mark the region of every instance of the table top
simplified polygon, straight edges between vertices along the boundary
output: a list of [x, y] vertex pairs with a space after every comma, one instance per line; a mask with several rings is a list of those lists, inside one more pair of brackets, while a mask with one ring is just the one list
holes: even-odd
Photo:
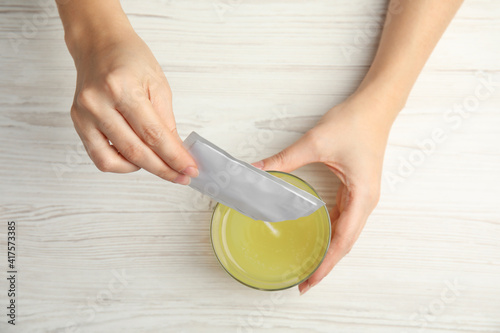
[[[3, 1], [0, 5], [0, 106], [0, 192], [2, 268], [7, 273], [7, 221], [16, 221], [17, 328], [7, 324], [6, 315], [8, 280], [0, 278], [1, 332], [425, 332], [500, 332], [500, 112], [500, 69], [499, 54], [500, 1], [466, 1], [440, 42], [416, 84], [406, 106], [393, 126], [384, 163], [382, 197], [354, 248], [322, 283], [300, 297], [296, 288], [274, 293], [252, 290], [236, 282], [223, 271], [214, 256], [209, 240], [209, 223], [214, 203], [207, 199], [194, 206], [191, 188], [168, 183], [142, 171], [130, 174], [100, 173], [88, 158], [73, 127], [69, 114], [76, 77], [73, 63], [64, 45], [62, 27], [53, 1]], [[174, 93], [174, 110], [182, 139], [194, 130], [240, 159], [251, 162], [280, 151], [312, 127], [322, 114], [352, 93], [368, 68], [378, 41], [386, 1], [245, 1], [126, 1], [122, 4], [137, 32], [149, 45], [164, 70]], [[322, 165], [310, 165], [294, 172], [313, 185], [331, 208], [339, 181]], [[268, 127], [273, 118], [285, 122], [281, 131]], [[477, 99], [477, 87], [489, 87], [491, 94]], [[259, 136], [272, 136], [272, 142], [259, 142]], [[433, 138], [437, 130], [445, 138], [437, 142]]]

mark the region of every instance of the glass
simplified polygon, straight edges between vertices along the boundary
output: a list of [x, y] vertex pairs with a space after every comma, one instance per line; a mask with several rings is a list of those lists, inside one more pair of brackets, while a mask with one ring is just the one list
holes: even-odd
[[[329, 215], [325, 205], [310, 215], [299, 219], [273, 223], [254, 220], [222, 204], [218, 203], [214, 209], [211, 222], [211, 239], [213, 249], [218, 260], [227, 273], [246, 286], [262, 290], [280, 290], [289, 288], [299, 284], [307, 279], [319, 267], [329, 247], [331, 232]], [[270, 171], [270, 173], [320, 198], [314, 189], [302, 179], [287, 173], [275, 171]]]

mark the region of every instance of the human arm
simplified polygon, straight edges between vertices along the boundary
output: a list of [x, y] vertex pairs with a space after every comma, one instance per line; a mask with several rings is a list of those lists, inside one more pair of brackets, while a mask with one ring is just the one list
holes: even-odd
[[336, 198], [336, 203], [331, 212], [332, 234], [331, 244], [324, 261], [313, 275], [299, 286], [300, 293], [304, 293], [320, 282], [351, 249], [358, 238], [369, 216], [379, 201], [383, 159], [390, 129], [397, 115], [403, 107], [418, 76], [432, 51], [461, 4], [461, 0], [436, 1], [432, 0], [391, 0], [389, 6], [386, 21], [375, 57], [366, 75], [354, 93], [343, 102], [326, 113], [315, 127], [306, 132], [300, 139], [279, 153], [262, 161], [253, 164], [265, 170], [277, 170], [290, 172], [304, 165], [316, 162], [324, 163], [341, 181]]
[[135, 171], [142, 168], [164, 179], [182, 184], [188, 184], [191, 177], [196, 177], [198, 173], [195, 161], [183, 146], [177, 131], [172, 108], [172, 94], [167, 80], [153, 54], [141, 38], [136, 34], [121, 7], [119, 0], [80, 0], [58, 2], [58, 8], [65, 32], [65, 39], [68, 49], [74, 60], [77, 71], [77, 79], [75, 95], [71, 111], [71, 116], [77, 131], [91, 159], [101, 171], [124, 173]]

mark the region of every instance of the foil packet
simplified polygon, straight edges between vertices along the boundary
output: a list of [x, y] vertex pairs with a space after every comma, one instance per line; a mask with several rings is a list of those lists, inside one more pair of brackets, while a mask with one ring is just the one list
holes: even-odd
[[191, 179], [190, 187], [239, 212], [255, 220], [260, 220], [268, 222], [275, 222], [291, 220], [310, 215], [325, 204], [322, 200], [307, 192], [247, 163], [237, 159], [193, 131], [182, 143], [196, 161], [199, 171], [199, 176]]

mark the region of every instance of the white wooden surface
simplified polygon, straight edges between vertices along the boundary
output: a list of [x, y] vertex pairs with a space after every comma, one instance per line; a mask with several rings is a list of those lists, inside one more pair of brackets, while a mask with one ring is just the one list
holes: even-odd
[[[193, 201], [193, 190], [164, 182], [143, 172], [126, 175], [100, 174], [83, 151], [68, 114], [76, 78], [72, 61], [64, 46], [62, 29], [53, 4], [47, 0], [2, 0], [0, 4], [0, 183], [0, 259], [2, 271], [6, 271], [6, 220], [15, 220], [18, 225], [18, 314], [16, 328], [6, 324], [5, 310], [0, 312], [0, 332], [500, 332], [500, 64], [499, 59], [500, 1], [468, 0], [439, 44], [416, 85], [407, 106], [394, 125], [386, 156], [382, 198], [354, 249], [319, 286], [300, 297], [296, 289], [274, 294], [248, 289], [232, 280], [218, 265], [209, 242], [209, 221], [213, 204]], [[166, 73], [174, 93], [174, 108], [182, 138], [194, 129], [242, 159], [253, 161], [281, 150], [313, 125], [319, 116], [351, 93], [366, 71], [377, 43], [385, 1], [350, 1], [214, 0], [206, 1], [126, 1], [122, 2], [134, 26], [152, 49]], [[494, 91], [454, 127], [443, 115], [456, 104], [472, 103], [481, 75], [495, 82]], [[338, 182], [322, 166], [308, 166], [296, 172], [315, 186], [331, 205]], [[418, 157], [418, 142], [430, 138], [434, 129], [444, 130], [447, 139], [407, 171], [404, 160]], [[7, 285], [2, 272], [0, 281], [0, 308], [5, 309]], [[286, 124], [284, 131], [269, 128], [273, 118]], [[395, 187], [389, 181], [406, 172]]]

